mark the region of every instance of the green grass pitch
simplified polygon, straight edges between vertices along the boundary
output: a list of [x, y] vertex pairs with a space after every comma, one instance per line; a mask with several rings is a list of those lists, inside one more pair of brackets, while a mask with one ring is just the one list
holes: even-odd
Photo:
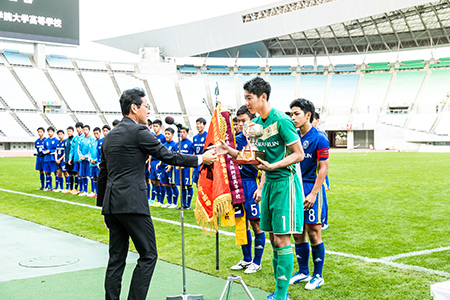
[[[332, 189], [328, 194], [329, 204], [329, 229], [322, 234], [327, 252], [324, 269], [325, 285], [318, 290], [305, 291], [302, 284], [290, 286], [289, 290], [291, 299], [430, 299], [430, 284], [450, 279], [450, 250], [394, 257], [401, 254], [450, 246], [450, 224], [448, 220], [450, 213], [449, 196], [450, 178], [448, 171], [450, 155], [441, 153], [331, 153], [329, 177]], [[100, 211], [96, 209], [0, 191], [0, 212], [102, 242], [108, 243], [108, 233], [104, 227]], [[234, 237], [220, 235], [220, 271], [215, 271], [215, 235], [204, 235], [200, 229], [185, 228], [186, 258], [187, 267], [224, 278], [231, 274], [229, 267], [241, 259], [241, 248], [234, 245]], [[34, 158], [0, 158], [0, 188], [9, 190], [61, 199], [73, 202], [95, 205], [95, 200], [89, 198], [35, 190], [39, 185], [38, 171], [34, 171]], [[180, 226], [155, 220], [159, 258], [177, 264], [181, 264]], [[271, 292], [276, 288], [272, 272], [272, 247], [266, 243], [261, 272], [249, 275], [238, 272], [247, 284]], [[179, 211], [160, 208], [151, 208], [152, 217], [180, 221]], [[197, 225], [192, 211], [185, 211], [185, 222]], [[233, 228], [220, 228], [232, 232]]]

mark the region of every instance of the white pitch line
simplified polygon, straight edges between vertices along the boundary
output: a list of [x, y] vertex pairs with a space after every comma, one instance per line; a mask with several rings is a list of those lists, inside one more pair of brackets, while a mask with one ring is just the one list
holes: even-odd
[[[350, 258], [361, 260], [370, 263], [378, 263], [396, 267], [402, 269], [416, 271], [424, 273], [439, 275], [446, 277], [450, 277], [450, 273], [418, 266], [410, 265], [400, 263], [392, 262], [393, 259], [418, 255], [422, 255], [436, 252], [450, 250], [450, 247], [443, 247], [434, 249], [412, 252], [378, 259], [361, 256], [352, 254], [326, 250], [327, 254], [335, 255]], [[59, 199], [50, 197], [31, 194], [0, 188], [0, 191], [27, 196], [49, 200], [67, 204], [97, 209], [101, 210], [101, 207]], [[152, 217], [153, 220], [170, 224], [181, 226], [181, 222], [164, 219], [156, 217]], [[185, 227], [203, 230], [200, 226], [187, 223], [183, 223]], [[219, 233], [223, 235], [234, 237], [236, 233], [219, 230]], [[266, 238], [266, 242], [270, 243], [270, 241]]]
[[431, 254], [431, 253], [438, 252], [446, 251], [450, 250], [450, 246], [446, 247], [441, 247], [432, 249], [417, 251], [406, 253], [404, 253], [392, 256], [385, 257], [381, 258], [388, 261], [391, 261], [402, 258], [415, 256]]

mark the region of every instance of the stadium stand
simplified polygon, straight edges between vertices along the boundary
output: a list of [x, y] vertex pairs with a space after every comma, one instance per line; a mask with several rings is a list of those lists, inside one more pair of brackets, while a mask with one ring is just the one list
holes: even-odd
[[33, 112], [16, 112], [16, 114], [32, 134], [37, 137], [37, 128], [42, 127], [46, 129], [50, 126], [49, 125], [46, 121], [39, 113]]
[[290, 66], [270, 66], [269, 69], [268, 74], [291, 74], [293, 70], [292, 69]]
[[306, 76], [300, 76], [300, 97], [310, 100], [314, 103], [317, 108], [321, 108], [325, 97], [327, 85], [327, 75], [310, 75]]
[[410, 69], [408, 70], [417, 69], [423, 69], [425, 66], [425, 64], [423, 60], [411, 60], [407, 61], [403, 61], [401, 62], [399, 67], [395, 68], [395, 70], [405, 70]]
[[447, 111], [443, 112], [442, 118], [441, 118], [439, 123], [436, 128], [435, 131], [436, 134], [447, 135], [448, 135], [450, 126], [450, 111]]
[[77, 65], [79, 69], [86, 70], [95, 70], [108, 71], [104, 62], [96, 61], [81, 60], [77, 59], [76, 62]]
[[329, 70], [330, 73], [349, 72], [356, 72], [357, 70], [357, 68], [355, 64], [336, 64], [332, 70]]
[[259, 75], [261, 72], [261, 68], [258, 66], [239, 66], [235, 72], [235, 74], [252, 74]]
[[328, 108], [329, 114], [342, 115], [348, 115], [352, 106], [359, 78], [359, 74], [346, 74], [342, 75], [333, 75], [331, 78], [331, 84], [328, 99]]
[[180, 73], [185, 74], [197, 74], [197, 68], [193, 65], [186, 65], [186, 64], [183, 66], [178, 66], [178, 69]]
[[165, 112], [169, 113], [180, 112], [182, 111], [180, 105], [175, 86], [174, 77], [170, 75], [163, 75], [159, 76], [155, 75], [150, 75], [147, 79], [152, 94], [159, 112], [161, 113]]
[[296, 98], [296, 76], [270, 76], [269, 79], [270, 85], [271, 83], [272, 90], [269, 101], [271, 102], [273, 107], [284, 111], [288, 110], [290, 102]]
[[[117, 114], [105, 113], [104, 115], [106, 120], [107, 120], [108, 125], [112, 128], [113, 128], [112, 123], [116, 119], [120, 121], [123, 117], [122, 114]], [[153, 120], [152, 116], [151, 115], [150, 119]]]
[[80, 80], [76, 72], [68, 70], [48, 70], [51, 77], [56, 84], [58, 88], [71, 110], [76, 111], [83, 111], [94, 112], [95, 109], [92, 103], [87, 94], [85, 89]]
[[305, 65], [301, 67], [300, 73], [324, 73], [325, 69], [323, 66], [324, 65], [318, 65], [315, 69], [313, 65]]
[[429, 67], [432, 68], [433, 68], [450, 67], [450, 57], [448, 58], [440, 58], [438, 62], [433, 64], [430, 64]]
[[412, 71], [408, 72], [399, 72], [395, 81], [393, 88], [389, 97], [389, 101], [388, 103], [389, 107], [404, 107], [408, 108], [414, 101], [421, 86], [426, 73], [426, 71]]
[[5, 50], [4, 49], [3, 54], [8, 62], [8, 63], [12, 65], [27, 66], [33, 66], [33, 65], [30, 59], [27, 55], [22, 54], [18, 51], [14, 50]]
[[51, 55], [46, 57], [46, 60], [48, 64], [51, 68], [72, 69], [74, 68], [73, 64], [72, 63], [66, 56], [56, 55]]
[[114, 73], [114, 78], [115, 78], [121, 92], [132, 87], [138, 87], [143, 89], [146, 90], [143, 81], [137, 78], [130, 74], [122, 73]]
[[201, 70], [201, 73], [204, 74], [229, 74], [230, 72], [230, 70], [228, 66], [216, 65], [209, 65], [205, 67], [207, 68]]
[[18, 67], [14, 69], [26, 88], [38, 105], [41, 105], [43, 101], [60, 102], [59, 98], [42, 70], [35, 68], [22, 68]]
[[183, 96], [183, 100], [187, 103], [190, 103], [186, 107], [187, 112], [194, 120], [201, 116], [205, 116], [210, 114], [208, 109], [205, 103], [203, 103], [203, 99], [207, 100], [207, 97], [205, 87], [205, 83], [204, 79], [200, 76], [191, 76], [182, 78], [179, 83], [181, 92]]
[[213, 103], [215, 103], [216, 96], [215, 93], [216, 83], [219, 87], [219, 94], [218, 98], [225, 107], [236, 108], [237, 106], [237, 99], [243, 103], [243, 100], [236, 97], [236, 86], [235, 82], [234, 77], [230, 76], [223, 76], [217, 75], [219, 76], [208, 76], [209, 88], [211, 96], [211, 99], [213, 99]]
[[134, 65], [126, 63], [110, 63], [109, 65], [112, 71], [114, 71], [121, 72], [119, 71], [126, 72], [135, 72], [135, 68]]
[[5, 66], [0, 66], [0, 95], [11, 109], [35, 110], [36, 108], [27, 96], [22, 88], [18, 82], [9, 69]]
[[107, 112], [120, 112], [119, 96], [116, 90], [112, 80], [109, 74], [105, 72], [86, 72], [84, 71], [81, 73], [85, 81], [95, 100], [102, 111]]
[[68, 126], [74, 126], [75, 122], [70, 115], [60, 112], [62, 113], [46, 113], [47, 118], [52, 122], [56, 129], [62, 129], [65, 131]]
[[[86, 124], [90, 126], [91, 131], [91, 133], [95, 126], [96, 127], [101, 127], [105, 124], [97, 114], [91, 114], [77, 113], [75, 114], [79, 121], [86, 125]], [[74, 126], [71, 124], [70, 124], [70, 125]]]
[[372, 63], [368, 63], [368, 65], [366, 68], [362, 68], [361, 71], [369, 72], [374, 71], [389, 71], [391, 68], [391, 66], [389, 62], [376, 62]]
[[392, 73], [368, 73], [364, 75], [358, 101], [357, 110], [357, 114], [368, 115], [377, 114], [382, 105], [387, 93], [390, 81], [392, 77]]
[[6, 112], [0, 111], [0, 126], [1, 130], [5, 135], [6, 136], [12, 138], [22, 138], [26, 137], [29, 138], [30, 136], [20, 125], [14, 118], [11, 114], [10, 112]]

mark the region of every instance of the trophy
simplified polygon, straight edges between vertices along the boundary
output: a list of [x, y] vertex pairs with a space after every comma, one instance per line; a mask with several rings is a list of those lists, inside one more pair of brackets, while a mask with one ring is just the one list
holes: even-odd
[[252, 122], [245, 122], [243, 133], [247, 140], [247, 145], [239, 152], [237, 157], [234, 163], [241, 164], [253, 164], [257, 165], [261, 163], [256, 159], [259, 158], [263, 160], [266, 160], [266, 155], [264, 152], [258, 151], [256, 145], [257, 139], [263, 135], [263, 126]]

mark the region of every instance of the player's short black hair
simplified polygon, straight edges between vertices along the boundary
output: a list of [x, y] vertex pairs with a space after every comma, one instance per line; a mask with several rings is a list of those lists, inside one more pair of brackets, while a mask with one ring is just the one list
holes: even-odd
[[183, 125], [180, 129], [181, 130], [179, 131], [184, 130], [188, 133], [189, 133], [189, 128], [188, 127]]
[[237, 124], [238, 120], [237, 121], [237, 117], [234, 117], [233, 119], [233, 123]]
[[132, 88], [134, 89], [125, 90], [122, 94], [120, 98], [120, 103], [122, 114], [123, 115], [127, 115], [130, 113], [131, 105], [135, 104], [139, 107], [141, 106], [142, 102], [142, 97], [145, 97], [145, 93], [143, 89], [139, 88]]
[[175, 132], [173, 128], [169, 127], [164, 130], [167, 131], [168, 131], [172, 133], [173, 135], [174, 133]]
[[203, 117], [199, 117], [196, 121], [196, 123], [199, 122], [203, 123], [205, 126], [207, 122]]
[[82, 122], [77, 122], [75, 125], [76, 128], [79, 127], [83, 128], [84, 126]]
[[147, 119], [147, 125], [149, 126], [153, 124], [153, 122], [149, 119]]
[[57, 131], [57, 134], [61, 133], [60, 132], [64, 134], [64, 130], [60, 129]]
[[115, 119], [112, 123], [113, 126], [116, 126], [121, 122], [117, 119]]
[[68, 129], [66, 130], [70, 130], [74, 131], [74, 128], [71, 126], [70, 126], [66, 128]]
[[55, 131], [54, 127], [51, 126], [47, 128], [47, 131], [52, 130], [54, 132]]
[[38, 127], [37, 131], [42, 130], [44, 133], [45, 131], [46, 130], [42, 127]]
[[88, 128], [90, 131], [90, 126], [86, 124], [82, 127], [84, 128]]
[[256, 77], [246, 82], [243, 87], [245, 91], [249, 93], [254, 94], [258, 97], [265, 93], [267, 97], [267, 102], [269, 99], [271, 91], [271, 87], [269, 83], [260, 77]]
[[315, 112], [314, 115], [314, 119], [320, 120], [320, 116], [318, 112]]
[[236, 115], [237, 116], [241, 115], [246, 114], [249, 116], [250, 120], [254, 119], [256, 115], [251, 113], [248, 109], [249, 108], [245, 105], [243, 105], [237, 110]]
[[162, 126], [162, 121], [158, 119], [155, 119], [153, 122], [153, 124], [158, 124], [156, 125]]
[[101, 129], [98, 127], [96, 127], [92, 130], [95, 132], [96, 131], [101, 132]]
[[307, 112], [310, 112], [311, 113], [310, 120], [310, 122], [312, 122], [314, 117], [315, 112], [315, 108], [314, 104], [310, 101], [306, 99], [302, 98], [297, 98], [299, 99], [296, 99], [291, 102], [289, 107], [292, 109], [292, 107], [299, 107], [305, 114], [306, 116]]
[[102, 130], [105, 129], [111, 130], [110, 126], [108, 125], [104, 125], [102, 128]]

